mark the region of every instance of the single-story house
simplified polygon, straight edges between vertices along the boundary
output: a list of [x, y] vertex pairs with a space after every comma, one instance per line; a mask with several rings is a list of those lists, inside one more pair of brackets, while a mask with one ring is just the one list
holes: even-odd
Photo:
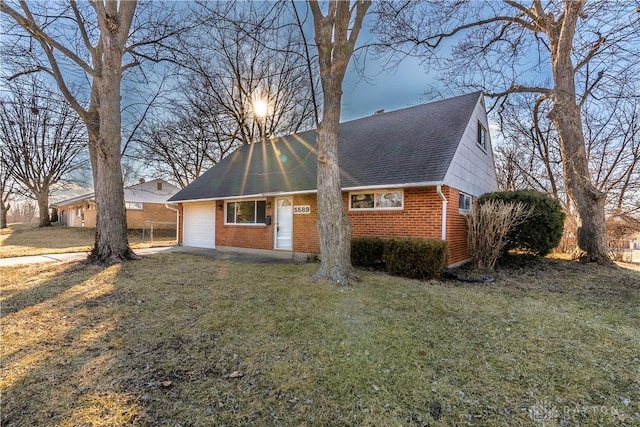
[[[152, 222], [156, 229], [171, 229], [175, 230], [177, 221], [177, 212], [175, 206], [170, 206], [167, 201], [170, 197], [178, 192], [179, 188], [161, 179], [154, 179], [124, 188], [124, 194], [128, 229], [136, 229], [141, 230], [149, 227]], [[51, 208], [57, 208], [59, 221], [64, 225], [72, 227], [96, 227], [96, 212], [94, 192], [52, 203]]]
[[[447, 240], [450, 266], [468, 261], [466, 215], [470, 210], [473, 200], [482, 194], [497, 189], [495, 166], [483, 94], [476, 92], [465, 95], [390, 112], [378, 112], [371, 116], [340, 124], [339, 159], [344, 206], [352, 227], [352, 237], [377, 237], [388, 238], [406, 236]], [[319, 253], [316, 193], [316, 131], [312, 130], [241, 147], [168, 200], [179, 205], [179, 243], [185, 246], [208, 248], [247, 248], [261, 250], [289, 251], [294, 255]]]

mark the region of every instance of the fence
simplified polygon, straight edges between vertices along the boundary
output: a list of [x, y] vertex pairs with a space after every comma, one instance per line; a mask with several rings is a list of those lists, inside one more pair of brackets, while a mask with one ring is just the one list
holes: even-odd
[[167, 231], [172, 231], [177, 242], [178, 237], [177, 222], [150, 221], [145, 221], [144, 226], [142, 232], [142, 241], [144, 241], [148, 238], [152, 243], [154, 239], [154, 228], [157, 235], [159, 231], [163, 233], [163, 237], [167, 237]]

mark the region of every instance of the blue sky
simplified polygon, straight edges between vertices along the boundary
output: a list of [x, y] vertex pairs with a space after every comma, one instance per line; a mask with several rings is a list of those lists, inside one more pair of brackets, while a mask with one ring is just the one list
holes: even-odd
[[371, 115], [376, 111], [381, 109], [391, 111], [408, 107], [427, 101], [425, 93], [432, 82], [424, 68], [416, 58], [406, 58], [394, 72], [383, 71], [381, 63], [372, 59], [366, 62], [366, 80], [362, 79], [354, 69], [353, 63], [351, 63], [343, 84], [343, 103], [342, 120], [346, 121]]

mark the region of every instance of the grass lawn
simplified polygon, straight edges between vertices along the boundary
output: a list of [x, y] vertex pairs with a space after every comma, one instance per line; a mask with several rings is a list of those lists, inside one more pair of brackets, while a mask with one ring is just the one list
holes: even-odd
[[608, 268], [547, 259], [501, 267], [496, 282], [488, 285], [409, 280], [362, 271], [363, 282], [344, 288], [312, 280], [317, 264], [252, 264], [180, 254], [160, 254], [106, 268], [70, 263], [33, 265], [1, 270], [2, 340], [1, 360], [2, 426], [179, 426], [215, 426], [261, 425], [286, 426], [340, 425], [379, 426], [627, 426], [640, 425], [640, 271], [618, 267]]
[[[0, 230], [0, 258], [58, 253], [89, 252], [93, 246], [95, 235], [95, 228], [71, 227], [57, 226], [39, 228], [36, 224], [12, 224], [8, 227]], [[166, 238], [156, 239], [152, 242], [148, 241], [142, 241], [140, 234], [137, 233], [129, 236], [130, 245], [134, 249], [155, 246], [172, 245], [176, 243], [175, 239]]]

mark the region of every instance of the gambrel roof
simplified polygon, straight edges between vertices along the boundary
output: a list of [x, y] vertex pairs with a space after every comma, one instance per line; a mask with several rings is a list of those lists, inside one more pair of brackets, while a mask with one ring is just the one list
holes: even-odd
[[[338, 157], [341, 173], [341, 184], [343, 189], [389, 186], [433, 185], [444, 180], [479, 101], [483, 96], [481, 91], [394, 111], [377, 114], [341, 124]], [[169, 199], [170, 202], [223, 199], [233, 197], [263, 196], [284, 193], [313, 192], [316, 188], [316, 130], [272, 139], [265, 143], [256, 143], [241, 147]]]

